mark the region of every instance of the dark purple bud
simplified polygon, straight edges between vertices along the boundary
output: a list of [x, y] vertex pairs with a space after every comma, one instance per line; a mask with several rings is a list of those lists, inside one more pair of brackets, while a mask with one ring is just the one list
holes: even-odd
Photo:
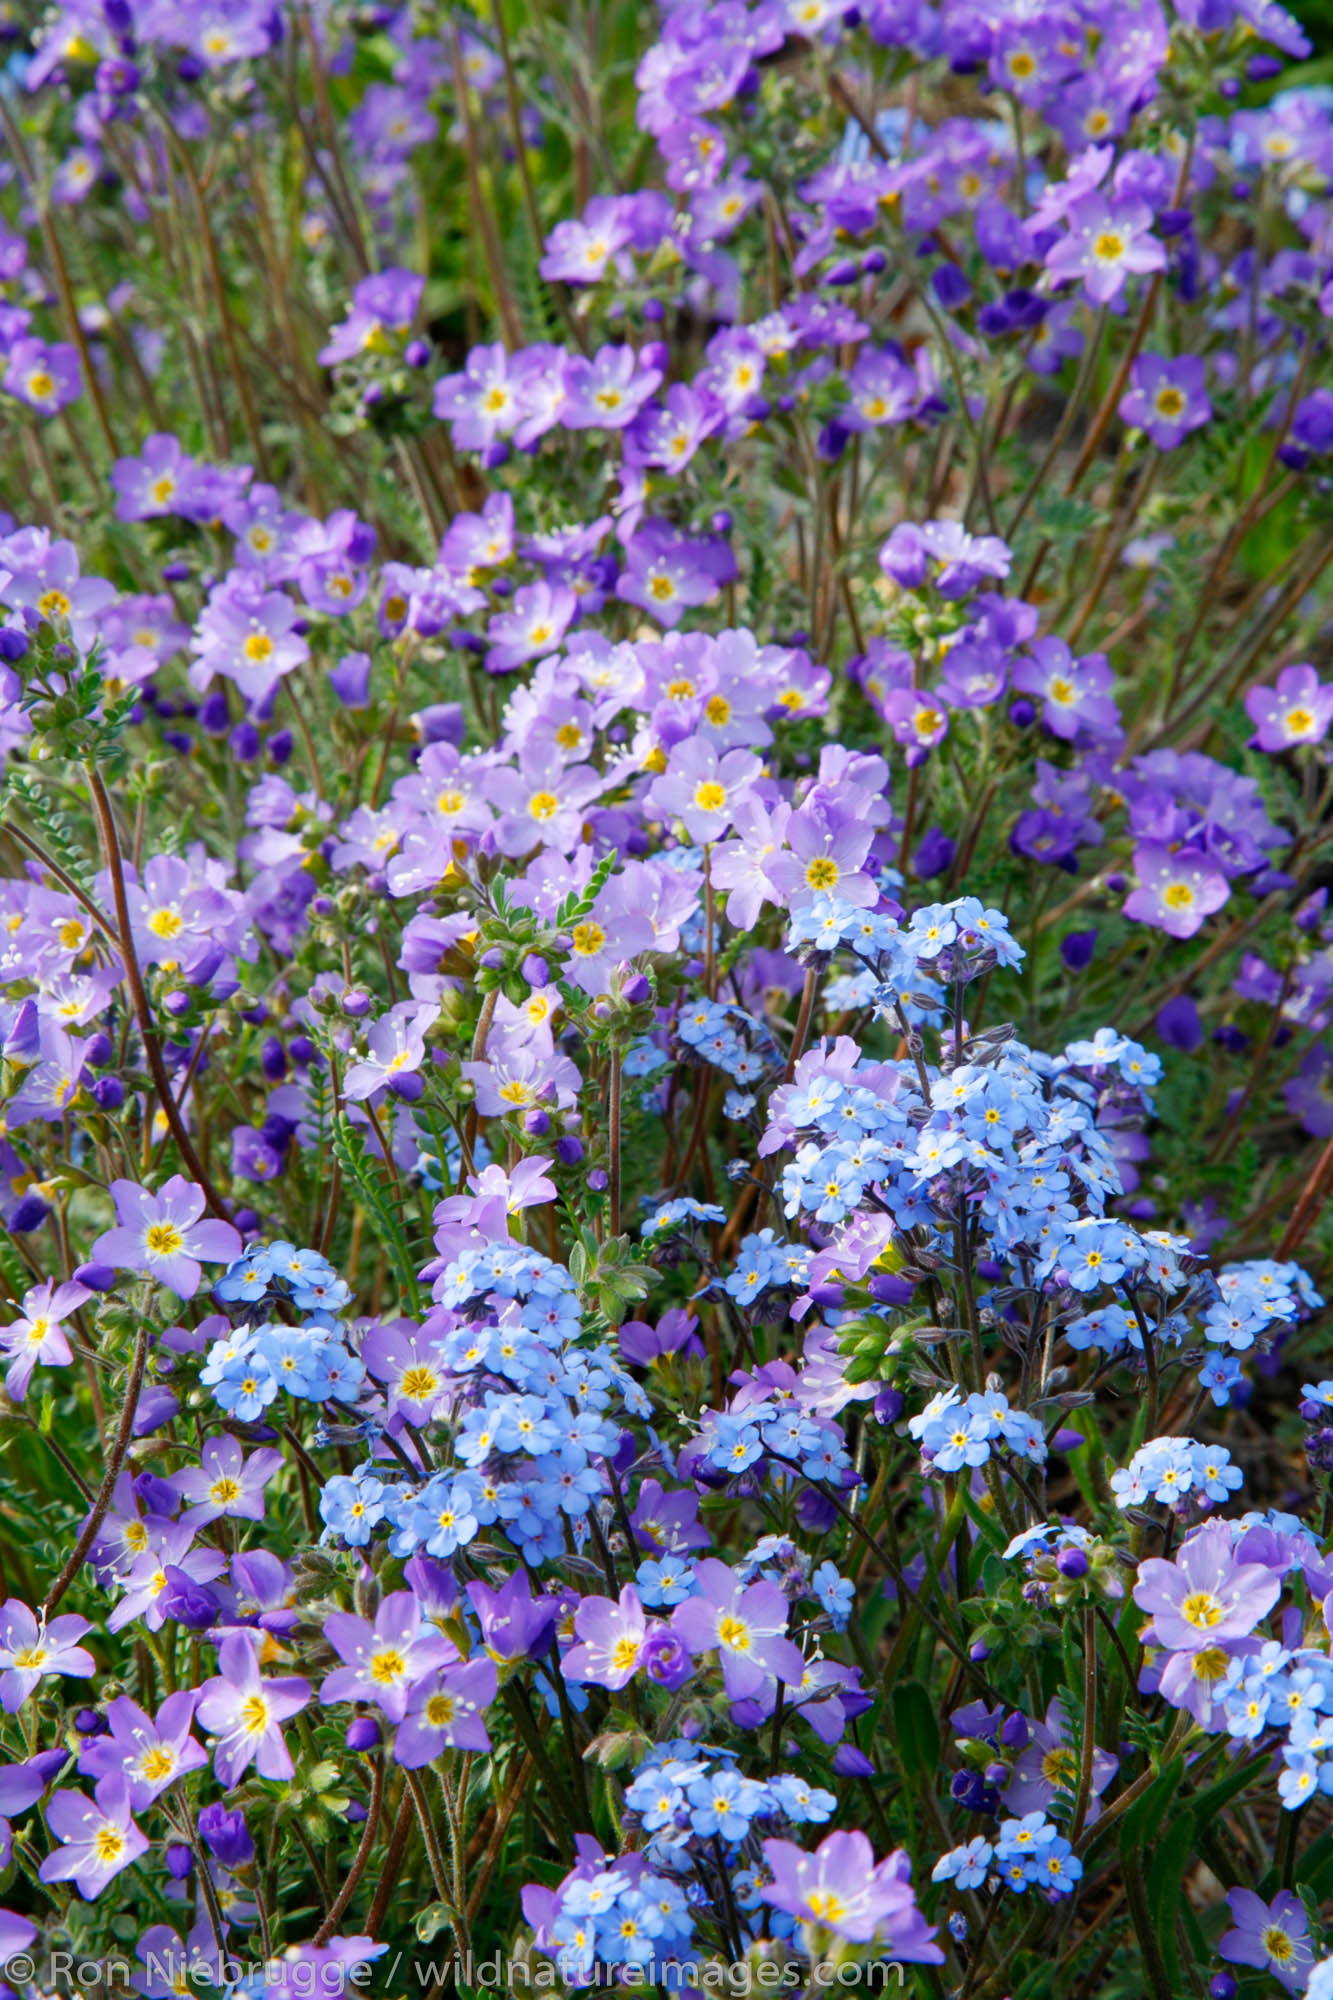
[[111, 1112], [118, 1110], [123, 1105], [125, 1096], [124, 1088], [118, 1077], [111, 1075], [97, 1078], [91, 1087], [91, 1094], [94, 1101], [101, 1110]]
[[201, 59], [191, 54], [181, 56], [177, 64], [177, 76], [181, 82], [188, 84], [198, 80], [205, 72], [205, 65]]
[[1178, 995], [1165, 1003], [1157, 1013], [1155, 1024], [1159, 1037], [1170, 1046], [1188, 1054], [1196, 1051], [1204, 1042], [1204, 1033], [1196, 1003], [1187, 995]]
[[429, 362], [431, 350], [428, 343], [424, 340], [416, 339], [408, 342], [404, 349], [403, 358], [406, 365], [413, 368], [423, 367]]
[[284, 729], [275, 732], [268, 741], [267, 752], [270, 761], [279, 767], [284, 766], [290, 759], [293, 749], [293, 737], [290, 730]]
[[114, 1267], [99, 1262], [88, 1262], [76, 1267], [72, 1275], [74, 1279], [91, 1290], [102, 1292], [110, 1291], [116, 1283], [116, 1273]]
[[733, 526], [733, 516], [728, 510], [719, 510], [711, 516], [710, 526], [715, 533], [722, 535], [729, 535]]
[[990, 1658], [990, 1649], [984, 1642], [975, 1641], [969, 1650], [969, 1658], [976, 1663], [981, 1663]]
[[1017, 728], [1029, 728], [1035, 720], [1037, 711], [1035, 705], [1025, 697], [1020, 697], [1011, 702], [1008, 713], [1009, 719]]
[[645, 1642], [641, 1658], [643, 1667], [649, 1679], [669, 1692], [673, 1692], [690, 1679], [693, 1673], [692, 1658], [679, 1639], [669, 1630], [662, 1628], [652, 1633]]
[[253, 723], [247, 720], [240, 723], [232, 730], [229, 739], [229, 744], [232, 754], [239, 763], [252, 763], [258, 757], [261, 747], [261, 738], [258, 730]]
[[288, 1045], [288, 1053], [293, 1063], [303, 1067], [308, 1066], [314, 1059], [317, 1052], [314, 1043], [305, 1034], [298, 1034], [291, 1038]]
[[931, 828], [922, 836], [912, 860], [912, 871], [918, 879], [927, 880], [944, 874], [952, 864], [955, 853], [955, 842], [940, 828]]
[[198, 1815], [198, 1831], [215, 1858], [224, 1868], [233, 1869], [249, 1864], [255, 1857], [255, 1849], [242, 1812], [229, 1810], [215, 1802], [203, 1808]]
[[665, 308], [662, 302], [655, 298], [649, 298], [643, 302], [641, 309], [642, 317], [650, 323], [660, 323], [665, 317]]
[[1066, 1548], [1058, 1555], [1056, 1565], [1060, 1573], [1068, 1579], [1077, 1580], [1087, 1575], [1090, 1566], [1086, 1555], [1081, 1548]]
[[625, 980], [620, 989], [620, 997], [630, 1005], [639, 1006], [651, 999], [653, 990], [651, 982], [644, 973], [635, 973]]
[[344, 1810], [344, 1816], [349, 1823], [356, 1824], [364, 1823], [368, 1818], [367, 1808], [358, 1801], [349, 1801]]
[[382, 1738], [378, 1723], [370, 1716], [354, 1716], [347, 1725], [345, 1733], [345, 1741], [348, 1749], [357, 1752], [365, 1752], [375, 1748]]
[[370, 1012], [373, 1005], [372, 996], [360, 989], [348, 989], [343, 995], [340, 1004], [343, 1013], [353, 1019], [362, 1019]]
[[845, 1742], [838, 1745], [832, 1759], [832, 1769], [837, 1775], [845, 1777], [868, 1778], [875, 1776], [875, 1767], [869, 1758], [852, 1743]]
[[836, 1310], [841, 1307], [845, 1298], [844, 1288], [839, 1284], [830, 1282], [811, 1287], [811, 1297], [818, 1306]]
[[481, 463], [484, 469], [496, 469], [506, 463], [510, 455], [510, 447], [504, 440], [495, 440], [481, 452]]
[[481, 955], [477, 962], [482, 968], [489, 970], [503, 970], [506, 961], [504, 952], [498, 945], [487, 948]]
[[1246, 70], [1248, 80], [1253, 83], [1257, 83], [1268, 80], [1282, 73], [1283, 64], [1275, 55], [1259, 53], [1248, 59]]
[[174, 1018], [180, 1018], [189, 1012], [192, 1004], [190, 993], [180, 989], [173, 989], [164, 996], [162, 1004], [165, 1011]]
[[258, 1212], [248, 1206], [236, 1210], [233, 1217], [234, 1225], [243, 1235], [251, 1233], [259, 1227], [260, 1219]]
[[824, 273], [823, 282], [831, 286], [843, 286], [854, 283], [860, 274], [858, 262], [850, 258], [844, 258], [837, 261]]
[[971, 295], [971, 287], [963, 272], [951, 263], [945, 263], [936, 267], [931, 275], [931, 285], [940, 304], [946, 311], [954, 311], [967, 302]]
[[270, 1036], [265, 1039], [262, 1045], [260, 1058], [262, 1071], [267, 1079], [272, 1082], [279, 1082], [287, 1073], [287, 1057], [281, 1041], [276, 1037]]
[[21, 660], [28, 649], [28, 634], [18, 625], [0, 625], [0, 660], [7, 660], [12, 667], [16, 660]]
[[905, 1406], [905, 1400], [902, 1392], [890, 1386], [880, 1387], [876, 1395], [874, 1405], [874, 1418], [883, 1425], [891, 1424], [899, 1419]]
[[423, 744], [449, 743], [461, 748], [465, 733], [465, 719], [461, 704], [450, 702], [435, 704], [416, 712], [412, 720]]
[[999, 1787], [1005, 1784], [1010, 1775], [1009, 1766], [1004, 1763], [996, 1761], [986, 1765], [983, 1772], [984, 1781], [990, 1786]]
[[523, 1120], [523, 1130], [530, 1136], [541, 1138], [546, 1136], [550, 1129], [550, 1115], [537, 1107], [525, 1112]]
[[96, 1710], [89, 1708], [81, 1708], [74, 1717], [74, 1727], [81, 1736], [92, 1736], [108, 1733], [109, 1725], [105, 1717]]
[[[166, 1564], [163, 1573], [167, 1582], [156, 1600], [163, 1614], [192, 1630], [203, 1631], [216, 1621], [219, 1608], [217, 1599], [211, 1591], [178, 1566]], [[143, 1406], [141, 1398], [140, 1411], [142, 1415]]]
[[174, 1880], [181, 1881], [188, 1879], [194, 1869], [194, 1857], [190, 1848], [182, 1843], [170, 1843], [164, 1850], [164, 1861], [168, 1875]]
[[133, 1483], [136, 1496], [148, 1511], [170, 1517], [176, 1513], [180, 1504], [180, 1497], [170, 1482], [149, 1471], [136, 1476]]
[[880, 1303], [896, 1307], [904, 1307], [910, 1304], [914, 1295], [914, 1287], [901, 1277], [891, 1273], [875, 1273], [869, 1278], [868, 1289], [871, 1297]]
[[1020, 1750], [1026, 1747], [1030, 1733], [1028, 1719], [1020, 1710], [1007, 1715], [999, 1731], [999, 1740], [1006, 1748]]
[[1000, 1282], [1004, 1275], [1003, 1267], [993, 1259], [987, 1258], [978, 1258], [976, 1265], [977, 1274], [987, 1282], [992, 1283]]
[[406, 1071], [394, 1075], [389, 1082], [390, 1093], [404, 1102], [418, 1102], [424, 1094], [426, 1084], [419, 1073]]
[[1099, 937], [1098, 929], [1069, 932], [1061, 940], [1060, 949], [1065, 965], [1072, 971], [1078, 972], [1086, 968], [1092, 960]]
[[1053, 1449], [1063, 1453], [1078, 1449], [1085, 1445], [1088, 1441], [1081, 1431], [1068, 1427], [1061, 1427], [1056, 1430], [1051, 1441]]
[[555, 1155], [560, 1164], [569, 1167], [577, 1166], [584, 1156], [584, 1148], [582, 1142], [574, 1135], [563, 1135], [555, 1141]]
[[589, 1188], [593, 1191], [599, 1193], [605, 1191], [608, 1185], [608, 1175], [603, 1169], [595, 1168], [588, 1173], [587, 1180]]
[[[1226, 99], [1235, 99], [1240, 94], [1240, 80], [1234, 77], [1225, 77], [1220, 80], [1219, 85], [1220, 94]], [[1244, 186], [1248, 192], [1248, 184], [1238, 183], [1237, 186]]]
[[177, 559], [162, 565], [161, 574], [163, 580], [169, 583], [182, 582], [188, 580], [191, 574], [191, 567], [188, 561]]
[[1116, 894], [1123, 892], [1128, 887], [1128, 879], [1122, 872], [1114, 871], [1106, 876], [1106, 887]]
[[1226, 1972], [1220, 1972], [1210, 1981], [1208, 1992], [1211, 2000], [1233, 2000], [1238, 1990], [1237, 1981], [1232, 1975]]
[[208, 695], [200, 707], [198, 717], [201, 728], [209, 735], [219, 737], [225, 734], [229, 725], [229, 713], [226, 694], [220, 691]]
[[49, 1211], [47, 1203], [38, 1195], [29, 1193], [20, 1199], [8, 1218], [8, 1227], [11, 1233], [21, 1234], [29, 1233], [42, 1225]]
[[850, 435], [839, 423], [831, 422], [822, 428], [817, 437], [816, 448], [818, 456], [827, 462], [833, 462], [840, 458], [846, 448]]

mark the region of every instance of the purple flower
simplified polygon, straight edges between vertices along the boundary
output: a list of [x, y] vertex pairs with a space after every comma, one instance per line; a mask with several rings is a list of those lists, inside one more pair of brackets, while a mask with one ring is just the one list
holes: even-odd
[[325, 1705], [340, 1701], [366, 1701], [378, 1706], [391, 1721], [401, 1722], [406, 1714], [409, 1688], [433, 1668], [450, 1664], [456, 1658], [457, 1648], [423, 1620], [420, 1605], [411, 1590], [388, 1594], [378, 1609], [373, 1626], [365, 1619], [349, 1613], [333, 1612], [324, 1621], [324, 1635], [346, 1665], [328, 1674], [320, 1687], [320, 1701]]
[[1262, 685], [1250, 688], [1245, 697], [1245, 709], [1257, 729], [1252, 744], [1269, 753], [1283, 752], [1299, 744], [1323, 741], [1333, 717], [1333, 684], [1322, 684], [1314, 667], [1298, 663], [1279, 672], [1275, 689]]
[[480, 1625], [483, 1643], [491, 1658], [502, 1665], [548, 1653], [559, 1609], [553, 1598], [542, 1597], [533, 1600], [528, 1572], [520, 1570], [498, 1590], [478, 1581], [467, 1584], [467, 1593]]
[[62, 1845], [44, 1858], [38, 1873], [43, 1882], [72, 1880], [84, 1901], [94, 1901], [116, 1875], [147, 1851], [150, 1843], [131, 1818], [129, 1783], [123, 1775], [107, 1775], [96, 1784], [93, 1802], [81, 1793], [63, 1790], [54, 1794], [47, 1809], [47, 1825]]
[[1092, 654], [1076, 660], [1064, 640], [1052, 635], [1032, 642], [1029, 657], [1018, 659], [1011, 670], [1014, 688], [1041, 698], [1043, 703], [1042, 720], [1053, 735], [1072, 742], [1081, 730], [1097, 739], [1115, 738], [1119, 735], [1120, 714], [1110, 694], [1115, 678], [1104, 654]]
[[693, 735], [672, 748], [667, 770], [654, 781], [645, 796], [645, 807], [668, 817], [681, 819], [691, 840], [700, 843], [716, 841], [730, 828], [737, 806], [743, 802], [764, 769], [759, 758], [749, 751], [734, 748], [720, 756], [712, 743]]
[[485, 662], [487, 671], [499, 674], [556, 651], [578, 609], [578, 598], [572, 587], [539, 582], [523, 586], [514, 596], [511, 608], [490, 618], [486, 637], [491, 641]]
[[665, 520], [646, 519], [636, 531], [626, 550], [626, 569], [616, 581], [616, 596], [645, 610], [664, 627], [675, 627], [686, 609], [707, 603], [737, 574], [735, 560], [726, 542], [717, 537], [694, 538], [682, 533]]
[[1239, 1887], [1229, 1890], [1227, 1900], [1235, 1926], [1224, 1934], [1216, 1949], [1227, 1962], [1256, 1967], [1276, 1977], [1291, 1993], [1305, 1989], [1313, 1962], [1313, 1951], [1304, 1908], [1296, 1894], [1282, 1889], [1268, 1905], [1253, 1891]]
[[630, 424], [661, 382], [662, 370], [653, 366], [640, 369], [635, 351], [630, 347], [603, 346], [592, 359], [577, 355], [566, 362], [564, 377], [565, 400], [561, 420], [565, 428], [573, 430], [601, 428], [622, 429]]
[[129, 1180], [118, 1179], [112, 1183], [119, 1225], [99, 1236], [91, 1248], [94, 1259], [142, 1274], [187, 1300], [195, 1295], [202, 1275], [201, 1262], [230, 1263], [241, 1256], [243, 1245], [238, 1231], [228, 1222], [213, 1219], [201, 1220], [206, 1204], [202, 1189], [177, 1174], [166, 1182], [157, 1196]]
[[603, 1597], [585, 1597], [576, 1608], [574, 1628], [580, 1642], [562, 1657], [562, 1671], [567, 1679], [577, 1682], [589, 1682], [615, 1691], [625, 1687], [634, 1676], [641, 1661], [648, 1624], [637, 1589], [629, 1584], [622, 1586], [618, 1602]]
[[1133, 863], [1139, 886], [1125, 899], [1124, 910], [1127, 917], [1163, 930], [1170, 936], [1183, 939], [1195, 935], [1210, 914], [1227, 902], [1230, 892], [1226, 878], [1211, 857], [1199, 848], [1187, 847], [1174, 850], [1152, 841], [1135, 848]]
[[86, 1679], [96, 1671], [94, 1658], [76, 1642], [91, 1629], [87, 1620], [68, 1614], [41, 1625], [32, 1611], [21, 1599], [10, 1598], [0, 1610], [0, 1704], [7, 1713], [15, 1713], [46, 1677], [63, 1674]]
[[695, 1657], [716, 1650], [721, 1660], [726, 1693], [733, 1701], [758, 1696], [774, 1678], [793, 1688], [800, 1686], [805, 1669], [804, 1656], [786, 1636], [788, 1609], [786, 1598], [776, 1586], [764, 1580], [745, 1586], [725, 1562], [709, 1557], [697, 1566], [698, 1593], [673, 1609], [671, 1628]]
[[1088, 300], [1102, 306], [1118, 297], [1128, 277], [1163, 270], [1167, 258], [1163, 245], [1151, 234], [1152, 212], [1146, 203], [1136, 200], [1109, 202], [1099, 194], [1087, 194], [1073, 204], [1067, 213], [1068, 232], [1046, 252], [1045, 266], [1056, 281], [1081, 280]]
[[62, 1323], [63, 1316], [76, 1310], [93, 1294], [79, 1282], [67, 1282], [57, 1285], [49, 1281], [26, 1292], [20, 1317], [0, 1331], [0, 1348], [11, 1357], [5, 1377], [5, 1392], [16, 1402], [22, 1402], [36, 1364], [67, 1365], [73, 1357]]
[[349, 1065], [343, 1081], [343, 1095], [354, 1101], [363, 1101], [385, 1087], [392, 1088], [404, 1078], [414, 1076], [426, 1059], [425, 1035], [440, 1016], [438, 1005], [399, 1002], [377, 1020], [367, 1032], [365, 1056]]
[[220, 1674], [205, 1682], [200, 1690], [196, 1713], [200, 1724], [214, 1736], [214, 1771], [225, 1788], [235, 1785], [253, 1761], [261, 1778], [288, 1779], [295, 1769], [283, 1738], [281, 1724], [306, 1706], [312, 1695], [310, 1684], [301, 1677], [264, 1680], [251, 1639], [239, 1631], [223, 1638], [219, 1650]]
[[1210, 421], [1213, 409], [1205, 387], [1206, 368], [1202, 358], [1189, 355], [1173, 361], [1153, 354], [1140, 354], [1133, 363], [1130, 391], [1122, 398], [1118, 412], [1122, 421], [1145, 431], [1155, 445], [1164, 450], [1174, 449], [1191, 432]]
[[196, 1700], [195, 1690], [189, 1689], [168, 1696], [154, 1719], [128, 1697], [119, 1696], [106, 1707], [109, 1733], [86, 1739], [80, 1746], [78, 1765], [80, 1772], [100, 1779], [120, 1774], [128, 1783], [131, 1809], [140, 1811], [185, 1773], [208, 1764], [207, 1753], [191, 1734]]
[[408, 1697], [406, 1714], [397, 1731], [394, 1744], [395, 1761], [413, 1770], [433, 1761], [447, 1749], [487, 1752], [492, 1748], [483, 1713], [495, 1698], [498, 1682], [497, 1665], [489, 1658], [479, 1658], [434, 1669], [416, 1682]]
[[811, 1927], [861, 1944], [876, 1939], [890, 1956], [919, 1963], [943, 1964], [944, 1952], [932, 1942], [936, 1931], [925, 1923], [910, 1887], [910, 1860], [900, 1849], [877, 1866], [868, 1836], [858, 1830], [833, 1832], [810, 1854], [789, 1841], [769, 1839], [763, 1843], [764, 1856], [773, 1880], [759, 1890], [764, 1901]]
[[1280, 1593], [1280, 1577], [1260, 1563], [1238, 1563], [1231, 1552], [1229, 1528], [1223, 1523], [1205, 1525], [1182, 1546], [1173, 1562], [1154, 1557], [1141, 1563], [1133, 1594], [1135, 1602], [1151, 1616], [1155, 1644], [1172, 1651], [1197, 1649], [1203, 1644], [1247, 1636], [1275, 1604]]
[[9, 348], [3, 382], [5, 392], [44, 415], [52, 415], [78, 398], [82, 384], [78, 349], [67, 343], [47, 344], [39, 339], [27, 336], [18, 340]]
[[258, 1449], [246, 1458], [238, 1441], [229, 1435], [208, 1439], [202, 1449], [200, 1467], [178, 1471], [169, 1482], [182, 1499], [192, 1503], [182, 1517], [182, 1525], [194, 1531], [224, 1516], [256, 1520], [265, 1517], [264, 1488], [284, 1464], [283, 1453], [273, 1449]]

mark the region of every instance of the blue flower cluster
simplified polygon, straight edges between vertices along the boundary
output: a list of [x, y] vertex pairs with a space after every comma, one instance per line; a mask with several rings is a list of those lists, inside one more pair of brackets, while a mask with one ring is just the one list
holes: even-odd
[[996, 1451], [1005, 1450], [1037, 1464], [1043, 1464], [1047, 1456], [1046, 1439], [1039, 1421], [1028, 1413], [1013, 1409], [1002, 1391], [974, 1392], [965, 1397], [953, 1386], [932, 1398], [924, 1410], [909, 1420], [908, 1429], [920, 1444], [934, 1471], [950, 1473], [983, 1465]]
[[500, 1530], [533, 1568], [566, 1554], [566, 1527], [580, 1544], [588, 1533], [587, 1517], [607, 1489], [603, 1465], [616, 1449], [620, 1430], [614, 1412], [651, 1415], [651, 1402], [608, 1347], [575, 1348], [581, 1325], [575, 1282], [564, 1266], [519, 1245], [501, 1241], [449, 1261], [434, 1283], [441, 1309], [424, 1327], [425, 1350], [387, 1333], [372, 1365], [404, 1394], [415, 1393], [414, 1374], [424, 1372], [419, 1353], [438, 1358], [443, 1374], [427, 1366], [432, 1397], [447, 1395], [452, 1415], [454, 1464], [415, 1482], [408, 1469], [382, 1457], [326, 1484], [319, 1497], [326, 1538], [362, 1547], [382, 1524], [388, 1529], [391, 1553], [405, 1559], [419, 1552], [445, 1559], [489, 1527]]
[[622, 1967], [630, 1984], [650, 1977], [655, 1960], [677, 1962], [689, 1952], [695, 1930], [685, 1887], [638, 1864], [638, 1857], [630, 1856], [604, 1863], [599, 1870], [586, 1860], [559, 1886], [549, 1927], [555, 1961], [564, 1982], [573, 1987], [591, 1984], [601, 1968]]
[[288, 1304], [299, 1313], [339, 1314], [350, 1302], [352, 1295], [349, 1284], [320, 1253], [312, 1249], [299, 1249], [287, 1242], [253, 1246], [229, 1265], [214, 1287], [213, 1296], [220, 1304], [251, 1306], [278, 1303]]
[[742, 1775], [730, 1757], [710, 1748], [678, 1739], [655, 1747], [638, 1767], [625, 1793], [625, 1804], [639, 1816], [645, 1833], [652, 1836], [645, 1849], [653, 1863], [678, 1874], [688, 1868], [691, 1843], [718, 1840], [735, 1847], [746, 1841], [756, 1822], [784, 1820], [791, 1824], [815, 1824], [827, 1821], [838, 1803], [832, 1793], [810, 1785], [796, 1773], [785, 1773], [763, 1781]]
[[807, 1480], [844, 1485], [852, 1471], [840, 1427], [830, 1420], [817, 1418], [794, 1402], [765, 1399], [723, 1411], [705, 1410], [700, 1425], [697, 1460], [730, 1477], [754, 1472], [756, 1479], [767, 1466], [780, 1473], [798, 1470]]
[[1118, 1506], [1123, 1509], [1153, 1502], [1187, 1509], [1193, 1504], [1223, 1503], [1244, 1484], [1240, 1468], [1232, 1464], [1227, 1447], [1206, 1446], [1183, 1436], [1161, 1436], [1150, 1441], [1136, 1452], [1127, 1467], [1112, 1472], [1110, 1482]]
[[255, 1328], [239, 1327], [211, 1344], [200, 1378], [201, 1384], [210, 1388], [219, 1407], [242, 1422], [256, 1422], [282, 1390], [297, 1399], [318, 1402], [356, 1402], [366, 1372], [362, 1360], [345, 1346], [337, 1323], [320, 1318], [295, 1326], [269, 1322]]
[[769, 1293], [805, 1283], [812, 1253], [804, 1243], [781, 1241], [771, 1227], [743, 1237], [733, 1269], [725, 1279], [717, 1281], [713, 1289], [720, 1289], [740, 1305], [752, 1310]]
[[1002, 1820], [994, 1843], [978, 1836], [944, 1854], [933, 1868], [932, 1879], [937, 1882], [952, 1882], [958, 1890], [980, 1888], [990, 1877], [1019, 1895], [1036, 1885], [1054, 1900], [1071, 1894], [1084, 1869], [1068, 1841], [1039, 1809], [1020, 1818]]

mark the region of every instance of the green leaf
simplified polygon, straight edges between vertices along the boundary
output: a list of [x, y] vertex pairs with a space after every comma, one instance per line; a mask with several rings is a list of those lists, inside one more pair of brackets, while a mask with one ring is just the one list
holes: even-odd
[[941, 1745], [935, 1706], [925, 1688], [919, 1682], [907, 1682], [895, 1687], [892, 1692], [895, 1745], [899, 1761], [907, 1777], [918, 1782], [925, 1780], [932, 1783], [940, 1765]]
[[430, 1904], [420, 1911], [415, 1920], [415, 1931], [420, 1942], [429, 1943], [444, 1929], [453, 1927], [455, 1921], [455, 1913], [450, 1903], [439, 1901]]
[[1184, 1755], [1178, 1755], [1163, 1767], [1154, 1782], [1126, 1813], [1120, 1835], [1120, 1851], [1132, 1853], [1140, 1849], [1152, 1838], [1166, 1813], [1183, 1777], [1185, 1765]]
[[369, 1157], [359, 1132], [345, 1112], [334, 1121], [333, 1147], [345, 1175], [356, 1190], [360, 1202], [374, 1221], [411, 1312], [418, 1315], [422, 1309], [414, 1259], [410, 1253], [397, 1215], [389, 1204], [377, 1175], [383, 1172], [382, 1165]]
[[1195, 1852], [1195, 1825], [1193, 1812], [1183, 1811], [1172, 1823], [1152, 1859], [1147, 1875], [1154, 1925], [1173, 1991], [1185, 1991], [1185, 1983], [1181, 1976], [1176, 1927], [1177, 1914], [1183, 1902], [1183, 1879]]

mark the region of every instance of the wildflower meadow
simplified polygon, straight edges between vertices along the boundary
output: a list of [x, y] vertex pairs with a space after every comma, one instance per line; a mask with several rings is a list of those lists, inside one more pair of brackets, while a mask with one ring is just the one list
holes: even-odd
[[600, 1993], [901, 1993], [933, 2000], [1333, 2000], [1333, 549], [1333, 40], [1326, 15], [1242, 0], [5, 0], [0, 41], [0, 2000], [402, 2000]]

